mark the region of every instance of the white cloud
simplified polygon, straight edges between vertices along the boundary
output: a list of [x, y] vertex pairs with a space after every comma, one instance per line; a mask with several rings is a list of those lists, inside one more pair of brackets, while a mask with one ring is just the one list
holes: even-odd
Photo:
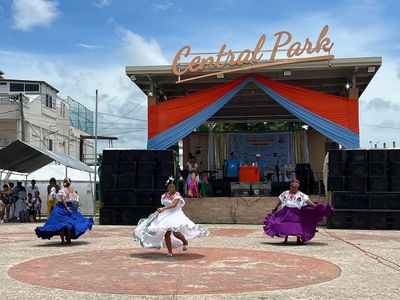
[[[95, 90], [99, 89], [99, 111], [114, 115], [127, 117], [121, 119], [103, 114], [99, 114], [99, 134], [116, 136], [120, 139], [114, 143], [114, 147], [145, 148], [147, 140], [147, 98], [137, 86], [133, 84], [125, 74], [126, 61], [129, 61], [130, 65], [150, 64], [159, 64], [167, 62], [157, 42], [153, 40], [148, 42], [138, 34], [126, 29], [118, 29], [120, 36], [120, 42], [114, 55], [106, 59], [95, 58], [107, 63], [94, 64], [86, 60], [76, 61], [69, 57], [60, 57], [12, 51], [0, 51], [0, 64], [7, 74], [7, 78], [43, 80], [60, 90], [60, 97], [69, 96], [93, 111], [95, 107]], [[103, 148], [108, 146], [108, 142], [99, 142], [99, 151]]]
[[119, 31], [122, 41], [122, 46], [119, 52], [124, 61], [128, 65], [165, 65], [170, 64], [166, 57], [164, 55], [159, 44], [154, 40], [147, 41], [145, 38], [136, 33], [126, 29], [120, 26]]
[[106, 7], [110, 5], [111, 5], [112, 1], [113, 0], [98, 0], [93, 2], [93, 6], [98, 7], [96, 8], [101, 8]]
[[182, 10], [182, 9], [175, 5], [171, 2], [165, 2], [163, 3], [155, 3], [151, 5], [152, 9], [156, 11], [166, 11], [171, 9], [174, 10], [181, 12]]
[[80, 43], [76, 45], [79, 46], [79, 47], [92, 50], [99, 49], [100, 49], [104, 47], [100, 45], [96, 45], [88, 44]]
[[56, 18], [60, 14], [57, 8], [58, 4], [56, 1], [42, 0], [14, 0], [13, 3], [12, 8], [14, 23], [14, 28], [24, 31], [28, 31], [34, 27], [41, 26], [49, 26]]

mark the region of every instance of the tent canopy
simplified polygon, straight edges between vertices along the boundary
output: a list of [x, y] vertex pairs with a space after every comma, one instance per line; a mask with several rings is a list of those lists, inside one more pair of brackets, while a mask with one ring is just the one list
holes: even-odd
[[251, 83], [255, 85], [292, 115], [309, 125], [324, 135], [347, 148], [359, 148], [359, 140], [358, 100], [331, 95], [279, 82], [255, 74], [253, 75], [245, 75], [232, 81], [195, 93], [149, 106], [148, 111], [148, 149], [165, 149], [186, 136], [214, 115], [238, 93], [246, 86]]
[[16, 140], [0, 150], [0, 170], [7, 170], [20, 173], [31, 173], [54, 161], [55, 161], [67, 167], [88, 172], [95, 172], [92, 168], [84, 163], [68, 155], [60, 153], [55, 153], [46, 149], [40, 149], [19, 140]]

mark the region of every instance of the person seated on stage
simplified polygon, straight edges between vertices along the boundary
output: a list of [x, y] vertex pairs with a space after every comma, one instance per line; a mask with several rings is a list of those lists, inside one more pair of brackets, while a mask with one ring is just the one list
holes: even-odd
[[265, 161], [261, 159], [261, 155], [260, 154], [256, 154], [255, 159], [255, 161], [254, 165], [260, 167], [260, 182], [261, 182], [265, 181], [265, 177], [264, 172]]
[[226, 179], [230, 182], [238, 182], [239, 180], [239, 170], [241, 165], [241, 161], [237, 159], [236, 153], [235, 152], [231, 152], [230, 155], [230, 159], [228, 159], [226, 160], [225, 169], [225, 173]]
[[198, 164], [196, 163], [196, 159], [194, 156], [190, 156], [190, 161], [186, 164], [185, 168], [188, 173], [188, 174], [185, 187], [186, 187], [186, 195], [189, 197], [200, 197], [200, 193], [199, 182], [200, 182], [199, 175], [198, 170], [199, 172]]

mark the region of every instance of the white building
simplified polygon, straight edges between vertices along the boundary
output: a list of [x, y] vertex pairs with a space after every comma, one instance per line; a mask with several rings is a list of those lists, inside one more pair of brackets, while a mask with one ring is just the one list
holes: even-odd
[[58, 90], [47, 83], [43, 81], [17, 80], [5, 79], [0, 79], [0, 148], [17, 139], [40, 148], [46, 148], [51, 151], [64, 153], [72, 156], [77, 159], [89, 164], [93, 164], [94, 160], [94, 140], [81, 138], [93, 135], [93, 112], [71, 98], [63, 99], [58, 96]]

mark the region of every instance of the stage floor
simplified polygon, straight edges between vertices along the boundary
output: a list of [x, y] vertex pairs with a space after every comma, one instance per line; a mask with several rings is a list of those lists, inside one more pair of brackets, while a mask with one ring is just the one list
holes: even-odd
[[157, 250], [143, 249], [130, 237], [135, 226], [94, 226], [93, 230], [68, 246], [61, 246], [58, 240], [39, 240], [34, 233], [34, 229], [38, 224], [0, 224], [0, 242], [2, 246], [0, 270], [0, 294], [2, 299], [200, 299], [239, 299], [243, 300], [258, 299], [397, 299], [400, 292], [398, 284], [400, 280], [400, 231], [332, 230], [320, 228], [314, 239], [305, 245], [297, 246], [294, 237], [284, 246], [281, 239], [266, 237], [260, 225], [227, 225], [217, 224], [209, 225], [210, 235], [200, 240], [191, 241], [188, 253], [175, 249], [175, 256], [167, 258], [165, 249]]

